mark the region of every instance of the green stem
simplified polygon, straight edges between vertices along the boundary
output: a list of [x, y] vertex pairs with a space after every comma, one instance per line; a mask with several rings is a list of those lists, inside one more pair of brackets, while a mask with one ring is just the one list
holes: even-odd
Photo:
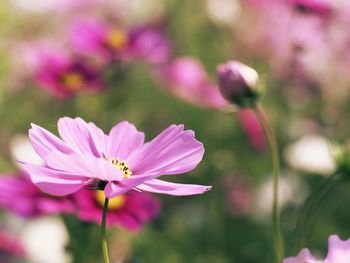
[[305, 202], [302, 208], [297, 222], [295, 231], [296, 233], [296, 249], [299, 251], [300, 248], [304, 247], [305, 243], [305, 238], [309, 235], [312, 230], [314, 224], [317, 219], [322, 208], [321, 204], [322, 204], [324, 200], [328, 197], [329, 193], [334, 189], [341, 175], [340, 171], [337, 171], [331, 175], [327, 178], [313, 191], [311, 193]]
[[284, 248], [282, 231], [278, 201], [279, 176], [280, 172], [278, 148], [276, 138], [273, 130], [261, 106], [257, 105], [253, 108], [260, 123], [264, 131], [265, 137], [268, 143], [270, 150], [272, 162], [273, 176], [273, 229], [274, 244], [275, 250], [276, 263], [282, 263], [284, 255]]
[[108, 204], [109, 200], [106, 196], [104, 203], [103, 213], [102, 218], [101, 229], [101, 233], [102, 251], [103, 255], [104, 263], [109, 263], [108, 247], [106, 237], [106, 217], [108, 208]]

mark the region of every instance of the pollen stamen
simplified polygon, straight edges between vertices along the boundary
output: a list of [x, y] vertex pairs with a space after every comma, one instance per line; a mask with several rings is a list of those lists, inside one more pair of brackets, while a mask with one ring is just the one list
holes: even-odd
[[132, 174], [132, 172], [129, 167], [126, 163], [126, 162], [115, 157], [109, 158], [110, 157], [105, 157], [105, 160], [109, 161], [110, 160], [115, 167], [121, 170], [124, 174], [124, 178], [129, 178]]

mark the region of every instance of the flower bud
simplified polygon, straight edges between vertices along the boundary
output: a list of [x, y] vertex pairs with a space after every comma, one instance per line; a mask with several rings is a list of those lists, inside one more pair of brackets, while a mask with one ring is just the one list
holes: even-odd
[[259, 80], [259, 76], [255, 70], [237, 61], [229, 61], [224, 64], [217, 65], [217, 73], [220, 91], [225, 99], [234, 104], [241, 107], [245, 107], [254, 106], [255, 103], [258, 97], [257, 85]]

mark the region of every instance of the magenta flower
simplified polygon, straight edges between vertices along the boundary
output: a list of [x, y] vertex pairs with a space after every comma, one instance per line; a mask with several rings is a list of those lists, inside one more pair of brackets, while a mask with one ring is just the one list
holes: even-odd
[[71, 39], [73, 46], [77, 52], [84, 54], [93, 56], [98, 57], [104, 60], [109, 61], [126, 57], [129, 49], [129, 33], [123, 29], [118, 25], [111, 24], [89, 19], [84, 19], [75, 22], [72, 26], [71, 33]]
[[143, 27], [138, 27], [132, 30], [130, 36], [130, 47], [132, 55], [145, 61], [150, 64], [162, 64], [166, 62], [170, 59], [171, 51], [171, 45], [169, 40], [167, 39], [162, 31], [154, 27], [148, 26], [141, 26]]
[[74, 58], [63, 52], [43, 50], [36, 54], [38, 63], [35, 75], [35, 80], [37, 84], [59, 98], [65, 98], [80, 92], [90, 90], [98, 90], [102, 89], [103, 85], [99, 75], [99, 72], [94, 68], [81, 61]]
[[22, 173], [18, 176], [0, 176], [0, 207], [18, 215], [24, 217], [36, 217], [49, 214], [72, 213], [74, 212], [74, 205], [72, 200], [67, 198], [62, 198], [54, 196], [50, 196], [38, 190], [28, 177], [28, 175]]
[[324, 260], [317, 259], [312, 255], [308, 249], [301, 250], [297, 257], [290, 257], [285, 259], [282, 263], [345, 263], [349, 262], [350, 256], [350, 239], [344, 241], [340, 239], [337, 235], [331, 235], [328, 240], [328, 254]]
[[[161, 205], [160, 201], [149, 194], [132, 190], [127, 193], [110, 199], [107, 214], [107, 226], [113, 226], [118, 225], [133, 231], [139, 230], [142, 226], [144, 224], [153, 219], [158, 215]], [[83, 221], [90, 221], [100, 223], [105, 197], [103, 191], [92, 191], [80, 190], [72, 196], [76, 203], [76, 211], [79, 218]]]
[[59, 196], [73, 193], [84, 187], [92, 189], [104, 189], [107, 198], [112, 198], [125, 193], [132, 189], [172, 195], [189, 195], [200, 194], [207, 191], [212, 187], [206, 186], [173, 183], [155, 179], [162, 175], [167, 175], [185, 173], [195, 168], [202, 158], [204, 153], [203, 144], [194, 139], [194, 132], [190, 130], [185, 131], [183, 125], [171, 125], [150, 142], [144, 144], [144, 133], [140, 132], [129, 122], [121, 122], [112, 128], [108, 136], [93, 123], [87, 123], [82, 119], [65, 117], [58, 120], [58, 129], [61, 139], [44, 129], [34, 124], [29, 131], [29, 136], [34, 149], [45, 162], [44, 166], [39, 166], [23, 162], [23, 167], [29, 174], [33, 182], [43, 191], [50, 194]]
[[173, 94], [178, 97], [194, 105], [216, 109], [220, 109], [228, 105], [228, 103], [222, 96], [218, 88], [212, 83], [203, 67], [199, 61], [190, 57], [182, 57], [176, 59], [163, 68], [158, 72], [159, 76], [163, 83], [163, 86]]

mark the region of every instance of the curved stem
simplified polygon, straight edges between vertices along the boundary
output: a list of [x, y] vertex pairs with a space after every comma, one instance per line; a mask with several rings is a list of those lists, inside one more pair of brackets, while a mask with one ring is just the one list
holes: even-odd
[[255, 112], [264, 131], [265, 137], [269, 145], [272, 160], [273, 178], [273, 230], [274, 241], [276, 262], [281, 263], [283, 259], [284, 253], [284, 248], [282, 230], [281, 226], [280, 213], [278, 203], [279, 173], [280, 175], [279, 157], [277, 143], [274, 132], [261, 106], [257, 105], [253, 108]]
[[102, 251], [103, 255], [104, 263], [109, 263], [108, 247], [106, 237], [106, 217], [108, 208], [108, 204], [109, 200], [106, 196], [104, 203], [103, 213], [102, 218], [101, 229], [101, 233]]
[[305, 244], [305, 237], [309, 236], [309, 234], [312, 230], [314, 224], [317, 219], [322, 208], [321, 204], [324, 203], [323, 202], [334, 188], [336, 183], [341, 175], [340, 171], [336, 171], [322, 182], [309, 196], [306, 200], [302, 208], [297, 222], [295, 231], [296, 235], [296, 249], [299, 251]]

